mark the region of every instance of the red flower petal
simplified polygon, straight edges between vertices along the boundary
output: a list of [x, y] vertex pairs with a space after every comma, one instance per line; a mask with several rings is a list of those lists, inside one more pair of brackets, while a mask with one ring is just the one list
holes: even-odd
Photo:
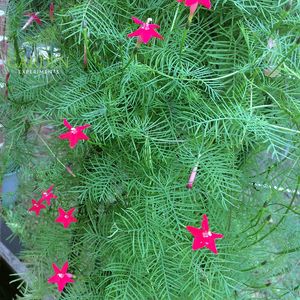
[[36, 21], [40, 26], [42, 23], [42, 22], [40, 18], [36, 15], [35, 14], [32, 16], [35, 22]]
[[192, 249], [195, 250], [200, 249], [205, 247], [209, 249], [211, 251], [216, 254], [218, 253], [215, 242], [216, 239], [220, 239], [223, 238], [223, 235], [218, 233], [214, 233], [210, 231], [209, 225], [208, 223], [208, 219], [206, 215], [203, 215], [202, 220], [202, 226], [201, 228], [197, 228], [190, 226], [186, 226], [186, 229], [192, 234], [194, 238], [192, 246]]
[[161, 27], [160, 26], [156, 24], [149, 24], [148, 22], [152, 21], [151, 20], [150, 17], [147, 21], [147, 23], [142, 22], [142, 21], [134, 17], [132, 17], [132, 19], [135, 23], [140, 25], [140, 28], [133, 32], [127, 35], [129, 38], [134, 37], [138, 37], [138, 41], [146, 44], [150, 41], [152, 37], [156, 38], [163, 39], [163, 38], [159, 33], [154, 30]]
[[199, 4], [207, 8], [207, 9], [211, 9], [211, 1], [209, 0], [199, 0]]
[[202, 218], [202, 224], [201, 224], [203, 232], [204, 231], [209, 231], [209, 227], [207, 215], [205, 213]]
[[41, 210], [46, 208], [46, 206], [42, 204], [41, 198], [39, 201], [37, 201], [34, 199], [32, 199], [32, 207], [27, 210], [30, 212], [35, 212], [36, 216], [38, 216], [39, 215]]
[[65, 126], [69, 129], [73, 128], [72, 127], [67, 120], [68, 119], [64, 119], [63, 122]]
[[70, 125], [66, 119], [64, 119], [64, 124], [70, 131], [66, 133], [64, 133], [60, 135], [59, 136], [60, 139], [68, 139], [70, 148], [72, 149], [76, 146], [80, 139], [81, 140], [87, 140], [89, 139], [82, 131], [87, 128], [91, 126], [92, 125], [87, 124], [80, 126], [79, 126], [75, 128]]
[[74, 280], [72, 278], [73, 275], [69, 273], [67, 273], [68, 267], [68, 261], [66, 261], [61, 270], [53, 263], [52, 266], [54, 270], [55, 274], [49, 278], [47, 282], [50, 283], [57, 284], [58, 290], [60, 292], [62, 292], [65, 287], [66, 284], [74, 282]]
[[66, 273], [68, 269], [68, 261], [66, 261], [61, 270], [61, 273]]
[[143, 25], [144, 23], [144, 22], [135, 17], [132, 17], [132, 19], [136, 24]]
[[65, 227], [63, 228], [67, 228], [69, 227], [71, 223], [79, 221], [71, 214], [74, 212], [75, 208], [72, 208], [68, 211], [63, 210], [62, 208], [58, 208], [59, 215], [56, 219], [55, 221], [56, 223], [60, 223]]

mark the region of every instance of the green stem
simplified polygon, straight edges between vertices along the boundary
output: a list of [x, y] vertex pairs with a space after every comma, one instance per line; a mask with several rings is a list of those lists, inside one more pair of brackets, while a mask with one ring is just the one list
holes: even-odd
[[230, 207], [229, 211], [228, 222], [227, 226], [227, 230], [230, 231], [232, 222], [232, 207]]
[[88, 30], [86, 26], [83, 30], [83, 39], [84, 55], [84, 63], [83, 68], [86, 73], [88, 70], [88, 63], [87, 61], [88, 57], [87, 59], [88, 53]]
[[255, 236], [264, 229], [267, 223], [268, 223], [266, 220], [260, 227], [257, 231], [247, 236], [249, 238], [253, 236]]
[[178, 15], [180, 3], [178, 3], [177, 6], [174, 17], [172, 23], [170, 30], [170, 33], [173, 31], [177, 17]]
[[126, 70], [133, 60], [135, 56], [136, 57], [141, 44], [138, 41], [134, 49], [133, 50], [133, 51], [129, 60], [126, 65], [122, 68], [122, 76], [125, 70]]
[[[291, 289], [291, 291], [295, 292], [300, 288], [300, 284], [298, 284], [298, 285]], [[290, 293], [290, 291], [288, 291], [280, 295], [280, 299], [284, 299], [282, 297]]]
[[271, 76], [285, 61], [293, 51], [297, 48], [299, 44], [296, 42], [295, 44], [281, 60], [278, 65], [274, 68], [268, 76], [268, 77], [272, 77]]
[[[179, 80], [193, 82], [204, 82], [204, 80], [202, 79], [191, 78], [177, 77], [166, 74], [158, 70], [152, 68], [148, 65], [143, 65], [145, 66], [149, 69], [148, 70], [156, 73], [164, 77], [174, 80]], [[208, 82], [215, 81], [219, 81], [219, 80], [233, 76], [238, 73], [241, 73], [242, 70], [238, 70], [238, 71], [233, 72], [220, 77], [207, 79], [206, 81]]]
[[182, 65], [182, 56], [183, 50], [185, 43], [188, 32], [189, 31], [192, 19], [190, 18], [189, 18], [187, 23], [186, 24], [184, 32], [182, 38], [180, 46], [180, 65]]
[[252, 226], [251, 224], [245, 229], [240, 233], [244, 233], [257, 226], [263, 215], [263, 213], [265, 209], [263, 206], [258, 212], [254, 218], [250, 221], [251, 223], [255, 221], [255, 222]]
[[297, 211], [291, 208], [289, 208], [289, 206], [284, 204], [278, 203], [273, 203], [268, 205], [276, 205], [284, 207], [288, 209], [292, 212], [298, 215], [300, 215], [300, 212]]
[[[46, 142], [40, 135], [36, 130], [34, 130], [36, 134], [46, 147], [56, 160], [63, 166], [65, 170], [67, 170], [67, 166], [61, 162], [61, 161], [52, 150], [48, 145]], [[77, 177], [76, 176], [73, 172], [71, 173], [70, 173], [73, 177]]]
[[298, 246], [298, 247], [286, 250], [283, 250], [279, 252], [271, 252], [272, 254], [277, 255], [282, 255], [289, 254], [295, 252], [300, 251], [300, 246]]
[[242, 269], [241, 271], [243, 272], [247, 272], [258, 268], [266, 264], [267, 262], [268, 261], [264, 261], [254, 266], [250, 267], [246, 269]]
[[299, 186], [300, 181], [300, 177], [299, 176], [296, 188], [290, 203], [284, 214], [275, 226], [267, 233], [257, 240], [252, 243], [241, 248], [241, 250], [247, 248], [256, 244], [263, 240], [267, 237], [274, 231], [278, 228], [281, 223], [285, 220], [287, 213], [291, 208], [291, 207], [293, 204], [297, 195], [297, 193]]
[[21, 76], [23, 77], [23, 72], [22, 63], [20, 55], [19, 45], [18, 44], [18, 40], [16, 35], [17, 34], [13, 35], [12, 40], [13, 38], [13, 42], [15, 53], [15, 57], [17, 65], [18, 68]]

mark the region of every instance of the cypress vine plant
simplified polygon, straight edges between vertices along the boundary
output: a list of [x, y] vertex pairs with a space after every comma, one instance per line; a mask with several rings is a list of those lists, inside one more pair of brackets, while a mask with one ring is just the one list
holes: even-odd
[[[12, 0], [9, 7], [8, 37], [11, 42], [8, 64], [10, 73], [7, 97], [1, 101], [1, 121], [5, 128], [5, 146], [1, 156], [2, 170], [10, 161], [20, 165], [21, 185], [16, 206], [12, 209], [5, 209], [2, 214], [8, 224], [22, 239], [24, 247], [21, 257], [28, 267], [32, 278], [30, 284], [22, 288], [22, 299], [42, 299], [48, 295], [54, 295], [55, 299], [129, 299], [294, 299], [300, 296], [296, 265], [300, 247], [299, 240], [299, 139], [300, 106], [299, 101], [299, 6], [296, 1], [244, 0], [210, 1], [191, 1], [159, 0], [155, 1], [81, 0], [60, 1]], [[186, 228], [199, 227], [206, 214], [211, 232], [223, 234], [223, 238], [215, 240], [218, 255], [206, 248], [191, 250], [197, 239]], [[68, 261], [69, 283], [59, 291], [47, 281], [53, 274], [52, 264], [61, 270]], [[91, 125], [83, 130], [86, 137], [70, 148], [67, 140], [57, 138], [85, 124]], [[160, 34], [148, 41], [138, 37], [131, 38], [138, 29], [148, 30], [148, 26]], [[71, 213], [73, 222], [64, 228], [57, 220], [58, 210]], [[42, 194], [50, 188], [55, 197], [46, 202], [47, 194]], [[33, 15], [41, 20], [42, 25], [34, 19], [28, 26], [24, 26]], [[35, 214], [36, 206], [30, 209], [33, 202], [42, 210]], [[67, 129], [63, 123], [64, 118], [71, 124]]]

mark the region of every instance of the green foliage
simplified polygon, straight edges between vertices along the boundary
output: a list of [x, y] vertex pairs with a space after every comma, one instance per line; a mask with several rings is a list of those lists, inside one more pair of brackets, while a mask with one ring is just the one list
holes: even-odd
[[[185, 25], [189, 11], [181, 4], [171, 0], [147, 1], [86, 0], [76, 1], [57, 1], [55, 23], [51, 25], [45, 1], [20, 1], [10, 2], [9, 35], [18, 41], [23, 69], [59, 69], [59, 74], [44, 75], [20, 74], [15, 48], [9, 55], [10, 78], [8, 99], [1, 102], [1, 119], [5, 125], [6, 143], [1, 158], [5, 162], [12, 160], [21, 166], [22, 184], [15, 212], [3, 211], [7, 222], [23, 240], [26, 247], [22, 257], [29, 265], [32, 275], [32, 284], [25, 289], [23, 299], [42, 299], [45, 294], [54, 294], [54, 287], [47, 284], [52, 262], [62, 265], [68, 259], [71, 273], [76, 274], [76, 284], [69, 284], [59, 299], [160, 299], [288, 299], [296, 299], [299, 295], [299, 285], [294, 279], [299, 243], [295, 237], [299, 232], [299, 203], [298, 192], [300, 115], [299, 94], [299, 48], [297, 42], [299, 23], [299, 12], [296, 1], [246, 0], [213, 1], [213, 9], [209, 11], [199, 7], [185, 39]], [[185, 229], [186, 225], [198, 226], [204, 212], [208, 215], [212, 231], [224, 233], [224, 239], [217, 241], [218, 256], [206, 250], [191, 252], [192, 237]], [[164, 41], [153, 40], [134, 55], [135, 42], [125, 36], [138, 27], [129, 19], [132, 15], [144, 20], [151, 16], [154, 23], [160, 24]], [[37, 220], [26, 212], [32, 199], [53, 183], [59, 199]], [[78, 143], [74, 150], [69, 149], [67, 143], [56, 137], [66, 129], [61, 125], [64, 117], [73, 125], [92, 124], [87, 131], [90, 141]], [[40, 44], [54, 46], [62, 55], [48, 58], [46, 66], [40, 63], [25, 64], [23, 42], [28, 42], [36, 47]], [[76, 215], [79, 221], [66, 231], [53, 223], [58, 206], [68, 209], [77, 206]], [[25, 21], [23, 11], [41, 11], [42, 26], [32, 25], [24, 31], [20, 30]], [[191, 170], [198, 163], [200, 168], [192, 191], [184, 188]], [[47, 138], [40, 131], [44, 124], [54, 126], [54, 132]], [[87, 47], [88, 67], [83, 66], [83, 47]], [[65, 166], [71, 166], [75, 178], [66, 172]]]

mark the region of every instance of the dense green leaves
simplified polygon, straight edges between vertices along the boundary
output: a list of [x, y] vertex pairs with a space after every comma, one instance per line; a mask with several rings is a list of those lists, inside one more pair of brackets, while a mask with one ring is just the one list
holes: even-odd
[[[5, 217], [23, 239], [28, 248], [22, 255], [33, 272], [33, 284], [24, 291], [24, 299], [39, 299], [55, 290], [46, 283], [53, 262], [61, 264], [68, 259], [72, 273], [76, 274], [76, 283], [68, 286], [60, 299], [160, 299], [221, 299], [243, 299], [269, 297], [273, 299], [297, 297], [300, 287], [292, 280], [299, 243], [294, 237], [299, 233], [297, 186], [299, 169], [299, 128], [300, 115], [299, 92], [299, 48], [296, 41], [299, 22], [297, 5], [294, 1], [248, 0], [212, 1], [214, 7], [210, 12], [199, 6], [185, 40], [185, 24], [190, 10], [176, 1], [110, 1], [106, 0], [58, 1], [56, 7], [55, 24], [51, 25], [48, 16], [48, 8], [44, 1], [23, 1], [12, 1], [8, 31], [17, 37], [20, 45], [24, 42], [55, 46], [62, 55], [41, 64], [31, 64], [30, 68], [59, 69], [58, 74], [50, 75], [19, 74], [12, 49], [9, 63], [11, 74], [8, 99], [1, 102], [1, 115], [6, 131], [6, 148], [1, 156], [5, 162], [14, 159], [22, 166], [22, 191], [15, 215], [5, 210]], [[193, 252], [191, 248], [192, 238], [185, 229], [186, 225], [198, 226], [203, 213], [208, 214], [212, 231], [223, 233], [225, 238], [217, 241], [218, 257], [205, 249]], [[31, 197], [51, 183], [55, 183], [59, 199], [36, 226], [32, 226], [35, 219], [25, 213]], [[135, 41], [125, 38], [137, 26], [129, 19], [132, 15], [144, 20], [150, 17], [162, 27], [158, 31], [165, 37], [163, 41], [153, 40], [134, 53]], [[56, 137], [65, 130], [62, 124], [63, 117], [76, 126], [87, 123], [93, 125], [86, 131], [90, 140], [70, 150], [65, 142]], [[79, 222], [66, 232], [52, 225], [58, 205], [66, 209], [76, 205]], [[44, 21], [43, 27], [33, 26], [21, 33], [22, 10], [40, 11]], [[199, 164], [196, 181], [192, 190], [185, 188], [191, 169]], [[40, 131], [43, 124], [54, 125], [53, 133], [45, 139]], [[87, 49], [88, 67], [83, 67], [84, 45]], [[25, 51], [21, 49], [24, 70], [29, 68], [24, 59]], [[66, 172], [66, 166], [71, 167], [76, 177]]]

